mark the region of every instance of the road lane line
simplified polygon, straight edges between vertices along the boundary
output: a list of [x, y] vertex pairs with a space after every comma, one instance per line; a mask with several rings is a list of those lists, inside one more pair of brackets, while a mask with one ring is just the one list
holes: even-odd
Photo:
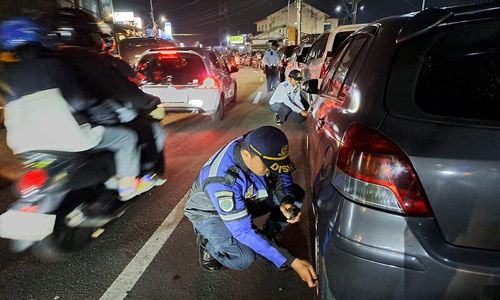
[[257, 104], [260, 100], [262, 93], [262, 91], [258, 91], [258, 92], [255, 97], [253, 103], [253, 104]]
[[188, 191], [149, 239], [121, 273], [113, 283], [101, 297], [100, 300], [113, 300], [124, 299], [132, 289], [168, 239], [180, 222], [184, 215], [183, 209], [189, 195], [189, 191]]

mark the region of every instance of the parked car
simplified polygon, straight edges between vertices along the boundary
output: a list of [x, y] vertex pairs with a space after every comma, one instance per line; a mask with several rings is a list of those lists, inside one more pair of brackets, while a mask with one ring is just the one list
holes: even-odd
[[118, 42], [118, 48], [120, 57], [133, 67], [135, 67], [140, 59], [144, 52], [150, 49], [164, 47], [176, 47], [176, 44], [167, 40], [151, 38], [142, 38], [136, 37], [134, 38], [129, 38], [122, 40]]
[[145, 92], [159, 97], [163, 103], [159, 104], [168, 112], [189, 112], [202, 113], [211, 116], [213, 120], [222, 120], [225, 112], [225, 108], [229, 102], [236, 102], [237, 92], [236, 80], [229, 75], [239, 70], [235, 67], [228, 68], [224, 60], [213, 50], [198, 48], [164, 48], [150, 50], [141, 57], [138, 66], [137, 71], [146, 77], [146, 83], [141, 87]]
[[288, 60], [287, 65], [285, 71], [285, 78], [287, 77], [291, 70], [297, 69], [304, 73], [305, 66], [304, 62], [307, 55], [311, 47], [311, 44], [303, 44], [298, 47], [296, 47], [292, 53], [292, 54]]
[[311, 168], [312, 199], [316, 228], [315, 247], [320, 299], [500, 299], [500, 101], [500, 6], [493, 4], [425, 10], [419, 13], [387, 18], [371, 24], [357, 31], [344, 42], [327, 70], [318, 92], [318, 79], [303, 82], [307, 92], [319, 94], [307, 123], [308, 156]]
[[320, 79], [322, 78], [329, 63], [334, 54], [345, 39], [355, 31], [363, 27], [366, 24], [357, 24], [353, 25], [345, 25], [336, 27], [334, 30], [325, 32], [319, 36], [312, 45], [305, 60], [306, 61], [304, 71], [304, 80], [316, 79]]
[[284, 46], [280, 49], [278, 51], [278, 55], [280, 59], [278, 67], [279, 77], [280, 82], [283, 82], [285, 79], [285, 70], [287, 66], [288, 60], [291, 56], [293, 52], [294, 49], [298, 47], [297, 45], [287, 45], [289, 46]]

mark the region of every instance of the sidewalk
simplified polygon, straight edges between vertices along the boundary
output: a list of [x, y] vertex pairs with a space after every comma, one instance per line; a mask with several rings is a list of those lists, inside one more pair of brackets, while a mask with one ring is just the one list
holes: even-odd
[[22, 167], [20, 163], [12, 153], [10, 149], [6, 146], [6, 129], [0, 129], [0, 178], [6, 179], [10, 181], [14, 180], [17, 176], [22, 170]]

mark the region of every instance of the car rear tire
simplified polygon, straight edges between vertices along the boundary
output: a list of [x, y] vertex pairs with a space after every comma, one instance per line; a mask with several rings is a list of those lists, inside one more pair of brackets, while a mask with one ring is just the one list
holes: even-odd
[[221, 96], [218, 110], [214, 113], [211, 115], [212, 121], [222, 121], [224, 117], [224, 97], [222, 94]]
[[234, 93], [232, 98], [231, 101], [236, 104], [237, 98], [237, 85], [235, 82]]

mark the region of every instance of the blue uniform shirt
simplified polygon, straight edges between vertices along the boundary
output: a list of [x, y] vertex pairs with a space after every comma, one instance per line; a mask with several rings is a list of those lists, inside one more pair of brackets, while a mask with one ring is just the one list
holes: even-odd
[[[228, 144], [209, 159], [202, 169], [192, 188], [190, 199], [186, 204], [185, 214], [192, 221], [217, 216], [221, 218], [233, 236], [239, 241], [274, 263], [277, 267], [281, 267], [289, 259], [252, 228], [252, 218], [247, 209], [247, 201], [263, 201], [270, 196], [266, 182], [267, 178], [263, 176], [258, 176], [249, 171], [240, 159], [239, 145], [244, 139], [241, 137]], [[291, 175], [287, 173], [272, 174], [272, 179], [275, 185], [273, 192], [279, 201], [292, 196], [291, 190], [293, 183]]]

